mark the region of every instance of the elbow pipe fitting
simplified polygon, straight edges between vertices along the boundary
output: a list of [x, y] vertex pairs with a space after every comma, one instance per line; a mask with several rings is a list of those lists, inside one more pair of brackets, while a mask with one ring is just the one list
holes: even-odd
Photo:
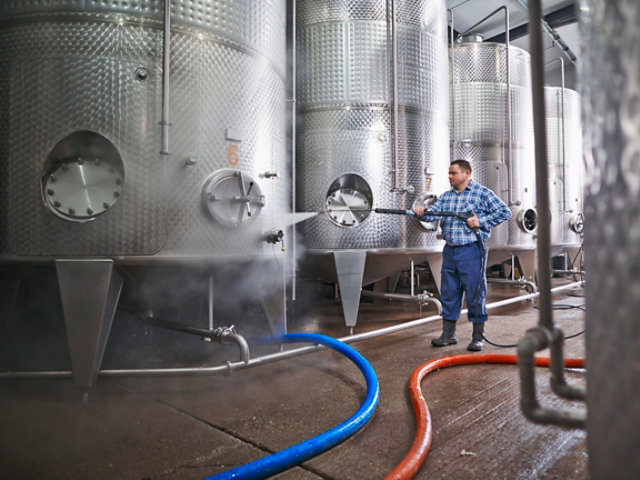
[[561, 328], [555, 326], [552, 335], [552, 340], [550, 345], [551, 369], [551, 383], [552, 391], [562, 398], [573, 400], [586, 400], [586, 388], [572, 386], [567, 383], [564, 374], [564, 360], [563, 355], [564, 333]]
[[544, 408], [539, 404], [536, 394], [534, 365], [535, 366], [534, 352], [547, 348], [553, 341], [551, 333], [546, 328], [538, 327], [528, 331], [518, 344], [518, 361], [521, 384], [521, 408], [526, 418], [535, 423], [546, 424], [556, 424], [560, 426], [571, 428], [586, 428], [586, 410], [561, 410]]
[[220, 330], [217, 334], [217, 338], [220, 343], [225, 344], [235, 343], [239, 347], [242, 361], [246, 364], [248, 364], [250, 360], [250, 352], [248, 343], [245, 338], [240, 335], [236, 333], [232, 326], [230, 327], [221, 327], [215, 330], [217, 331]]

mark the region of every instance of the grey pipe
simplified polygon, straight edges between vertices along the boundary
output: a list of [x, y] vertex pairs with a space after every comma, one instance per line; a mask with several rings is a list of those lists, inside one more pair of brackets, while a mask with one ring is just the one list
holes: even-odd
[[565, 124], [565, 104], [564, 100], [565, 84], [565, 67], [564, 60], [560, 57], [559, 57], [544, 64], [546, 66], [559, 60], [561, 67], [561, 110], [562, 114], [561, 119], [562, 151], [562, 179], [563, 183], [562, 194], [562, 210], [566, 212], [566, 189], [564, 188], [564, 184], [566, 177], [566, 147]]
[[[283, 351], [259, 357], [255, 357], [246, 362], [226, 362], [225, 364], [213, 367], [200, 367], [149, 369], [131, 369], [101, 370], [97, 373], [101, 376], [113, 377], [122, 376], [140, 376], [155, 375], [159, 376], [182, 375], [198, 375], [228, 373], [238, 370], [260, 365], [287, 358], [316, 351], [325, 347], [318, 345]], [[372, 331], [340, 338], [338, 340], [348, 343], [369, 339], [419, 326], [443, 319], [439, 314]], [[72, 371], [43, 371], [39, 372], [0, 372], [0, 379], [5, 378], [72, 378]], [[494, 302], [486, 305], [487, 310], [493, 309], [538, 297], [540, 293], [535, 293]], [[554, 288], [551, 292], [556, 293], [582, 286], [584, 282], [576, 282]], [[468, 310], [463, 309], [461, 315], [467, 314]]]
[[564, 333], [562, 329], [556, 326], [553, 331], [552, 336], [552, 340], [550, 345], [551, 369], [551, 386], [553, 391], [560, 397], [572, 400], [586, 400], [586, 388], [572, 386], [567, 384], [564, 373], [565, 370], [564, 365], [563, 346], [564, 342]]
[[488, 283], [509, 284], [525, 287], [530, 293], [535, 293], [538, 291], [537, 287], [534, 283], [523, 278], [517, 279], [502, 279], [488, 278], [487, 281]]
[[464, 32], [458, 35], [458, 39], [469, 33], [478, 26], [497, 13], [504, 9], [505, 19], [505, 23], [506, 69], [506, 89], [507, 97], [506, 101], [507, 131], [507, 141], [508, 145], [507, 156], [507, 160], [506, 164], [508, 173], [507, 177], [508, 183], [508, 205], [513, 207], [512, 192], [512, 187], [513, 183], [512, 174], [513, 170], [512, 159], [512, 145], [511, 90], [510, 53], [509, 11], [506, 5], [497, 9], [486, 16], [481, 20], [469, 28]]
[[518, 344], [518, 361], [521, 384], [521, 408], [525, 417], [535, 423], [552, 424], [570, 428], [584, 428], [586, 424], [586, 410], [566, 410], [543, 408], [539, 403], [536, 395], [535, 376], [534, 370], [535, 362], [534, 358], [535, 352], [542, 350], [552, 342], [548, 329], [537, 327], [527, 331], [526, 335]]
[[[455, 64], [454, 31], [454, 13], [452, 9], [447, 9], [447, 12], [450, 14], [451, 20], [450, 48], [451, 56], [449, 64], [450, 68], [450, 86], [451, 104], [455, 106], [455, 88], [453, 76], [454, 64]], [[451, 108], [451, 133], [453, 140], [452, 151], [455, 152], [456, 144], [455, 137], [456, 139], [455, 120], [455, 108]]]
[[[291, 171], [291, 196], [292, 212], [297, 212], [296, 197], [296, 153], [297, 143], [296, 133], [297, 111], [297, 83], [296, 79], [297, 59], [297, 30], [296, 25], [297, 19], [296, 0], [291, 1], [291, 33], [292, 37], [291, 58], [291, 90], [292, 94], [291, 105]], [[293, 223], [292, 228], [291, 278], [292, 276], [291, 291], [291, 300], [296, 302], [297, 296], [297, 277], [296, 273], [297, 251], [297, 232], [296, 223]]]
[[419, 304], [432, 303], [436, 306], [438, 315], [442, 313], [442, 305], [439, 300], [425, 295], [412, 295], [393, 293], [376, 292], [368, 290], [362, 290], [361, 295], [366, 297], [375, 298], [379, 298], [391, 300], [408, 301], [418, 302]]
[[169, 155], [169, 124], [170, 94], [170, 73], [171, 27], [171, 0], [165, 0], [164, 5], [163, 45], [163, 75], [162, 98], [161, 140], [161, 148], [160, 153], [164, 155]]
[[523, 339], [518, 344], [521, 384], [521, 406], [526, 417], [537, 423], [552, 423], [570, 427], [584, 428], [586, 421], [586, 411], [566, 411], [540, 408], [536, 398], [533, 368], [534, 364], [533, 358], [535, 352], [550, 347], [552, 370], [555, 376], [552, 380], [552, 387], [557, 394], [562, 393], [567, 398], [582, 398], [584, 392], [567, 386], [564, 380], [564, 363], [562, 353], [563, 335], [558, 336], [554, 323], [551, 296], [550, 219], [546, 141], [543, 55], [540, 22], [541, 18], [541, 9], [540, 0], [530, 0], [529, 5], [530, 33], [530, 47], [532, 75], [536, 180], [536, 190], [539, 216], [537, 245], [538, 249], [538, 266], [540, 289], [539, 312], [539, 326], [535, 329], [529, 330]]
[[398, 110], [397, 63], [397, 38], [396, 25], [395, 4], [395, 0], [387, 0], [387, 10], [389, 18], [387, 23], [391, 34], [391, 82], [392, 104], [391, 119], [392, 153], [393, 165], [392, 169], [393, 181], [393, 191], [399, 191], [398, 180], [399, 161], [398, 156], [398, 126], [397, 124]]

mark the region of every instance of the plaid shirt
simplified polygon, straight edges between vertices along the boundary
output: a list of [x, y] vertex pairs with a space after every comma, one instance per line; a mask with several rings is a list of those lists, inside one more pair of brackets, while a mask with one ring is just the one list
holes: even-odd
[[484, 240], [488, 239], [492, 228], [507, 220], [511, 217], [511, 212], [507, 205], [488, 188], [475, 182], [471, 181], [463, 191], [459, 192], [454, 188], [442, 194], [438, 200], [430, 206], [421, 219], [428, 222], [440, 219], [440, 225], [446, 244], [455, 246], [468, 244], [477, 241], [475, 234], [471, 228], [467, 225], [466, 221], [456, 217], [437, 217], [428, 215], [428, 211], [465, 212], [474, 212], [480, 221], [479, 233]]

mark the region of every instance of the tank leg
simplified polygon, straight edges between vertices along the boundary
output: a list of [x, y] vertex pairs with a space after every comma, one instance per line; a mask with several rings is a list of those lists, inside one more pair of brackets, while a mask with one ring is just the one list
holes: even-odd
[[442, 253], [437, 253], [433, 254], [427, 254], [427, 260], [438, 292], [440, 292], [441, 284], [441, 279], [442, 257]]
[[529, 250], [531, 251], [519, 252], [517, 256], [520, 267], [522, 271], [522, 275], [524, 279], [528, 280], [533, 281], [537, 278], [536, 273], [536, 250]]
[[366, 251], [335, 251], [333, 252], [337, 275], [344, 317], [346, 326], [351, 328], [356, 325], [359, 307], [366, 256]]
[[105, 349], [122, 286], [122, 278], [113, 268], [113, 260], [59, 260], [55, 262], [62, 303], [68, 343], [70, 352], [74, 382], [79, 387], [89, 388], [95, 382]]

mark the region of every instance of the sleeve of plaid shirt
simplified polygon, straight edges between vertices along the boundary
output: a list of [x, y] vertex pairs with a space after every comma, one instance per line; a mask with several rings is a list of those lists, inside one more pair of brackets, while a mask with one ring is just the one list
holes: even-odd
[[511, 218], [511, 212], [508, 206], [488, 188], [475, 184], [479, 187], [478, 192], [479, 196], [473, 199], [477, 201], [475, 212], [480, 221], [480, 228], [485, 231], [489, 231], [494, 227]]

